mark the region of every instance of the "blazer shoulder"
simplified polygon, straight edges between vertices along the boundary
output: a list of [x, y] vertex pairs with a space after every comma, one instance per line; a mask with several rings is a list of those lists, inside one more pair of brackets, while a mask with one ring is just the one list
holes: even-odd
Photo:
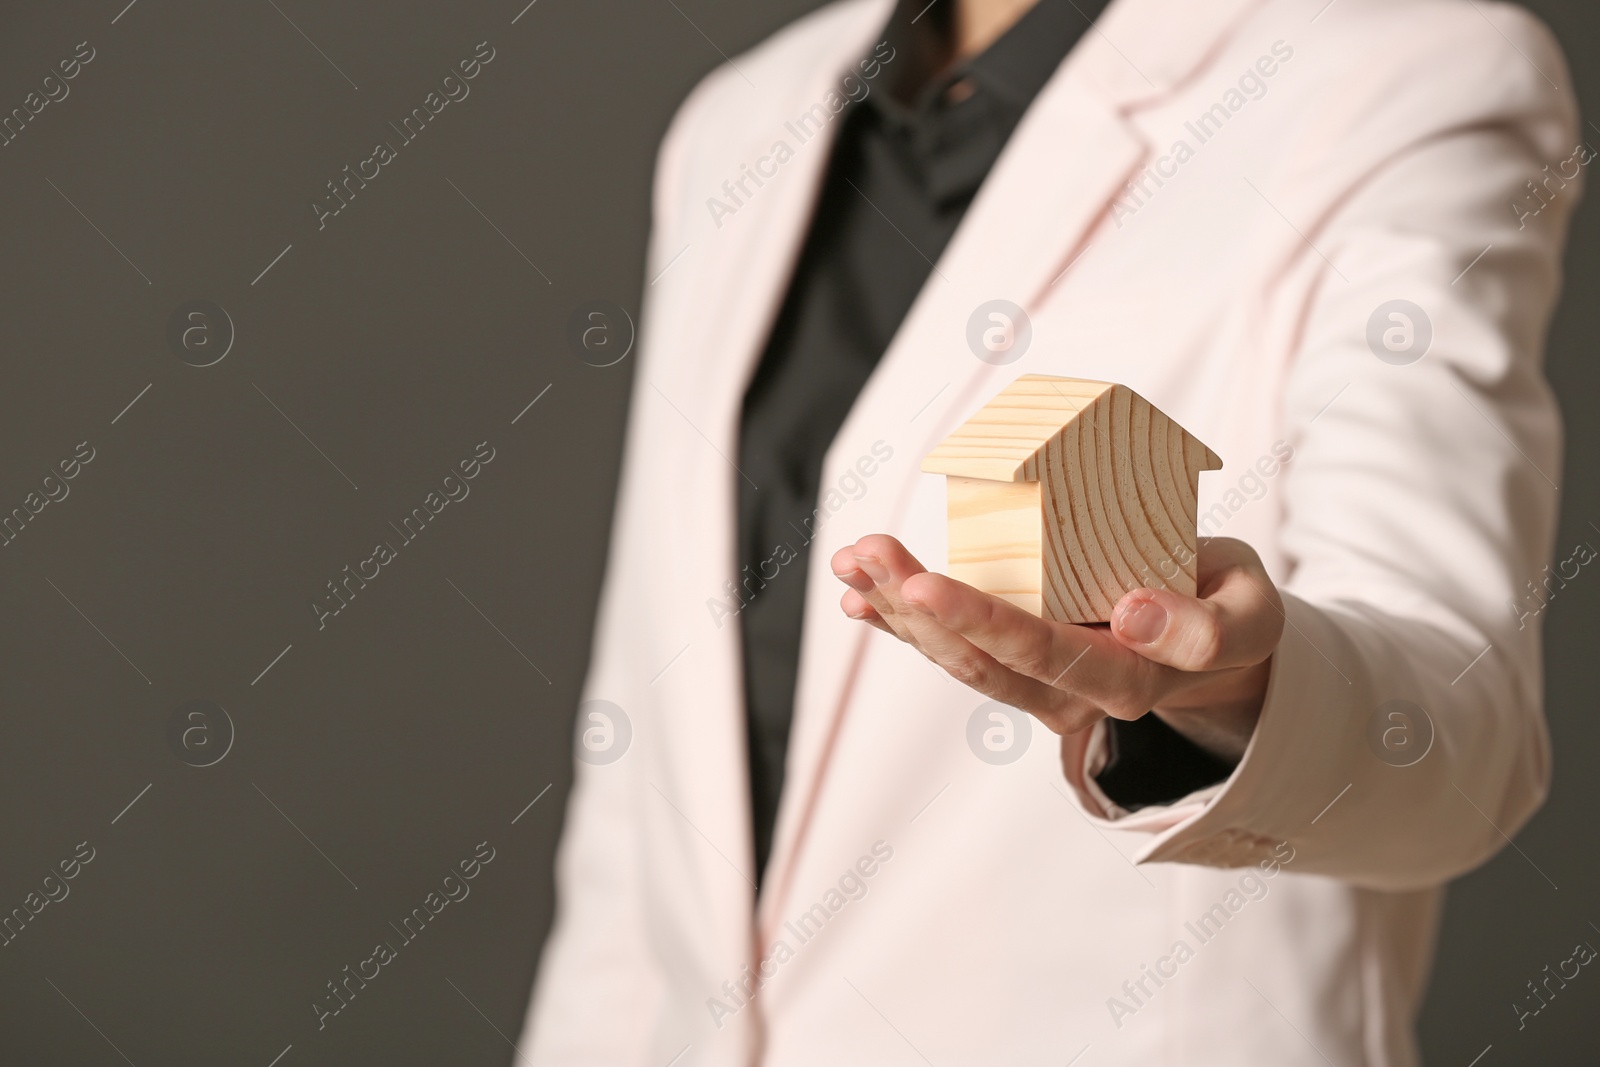
[[1324, 39], [1319, 49], [1327, 61], [1347, 71], [1347, 79], [1378, 79], [1392, 93], [1405, 97], [1450, 95], [1472, 104], [1494, 103], [1507, 110], [1558, 107], [1577, 113], [1563, 52], [1553, 33], [1538, 17], [1516, 4], [1473, 0], [1343, 0], [1318, 26]]
[[1493, 129], [1503, 131], [1541, 158], [1570, 154], [1578, 136], [1578, 110], [1564, 56], [1553, 34], [1536, 16], [1513, 4], [1472, 0], [1337, 0], [1313, 26], [1306, 25], [1303, 5], [1287, 0], [1266, 4], [1238, 35], [1224, 61], [1228, 66], [1272, 36], [1293, 55], [1294, 78], [1278, 78], [1287, 99], [1278, 119], [1295, 128], [1288, 134], [1304, 158], [1324, 160], [1336, 172], [1363, 168], [1420, 144], [1463, 131]]

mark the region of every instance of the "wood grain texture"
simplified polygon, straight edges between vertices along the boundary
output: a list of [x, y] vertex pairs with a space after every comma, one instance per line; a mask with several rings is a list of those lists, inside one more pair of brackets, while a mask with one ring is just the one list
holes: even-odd
[[1028, 462], [1080, 411], [1097, 401], [1104, 393], [1114, 387], [1109, 383], [1026, 374], [1004, 389], [970, 419], [926, 455], [921, 468], [926, 472], [1002, 481], [1035, 480], [1023, 473]]
[[1037, 482], [1001, 482], [955, 476], [947, 478], [947, 510], [949, 534], [949, 574], [953, 578], [1000, 597], [1036, 615], [1041, 615], [1043, 539], [1041, 484]]
[[1167, 588], [1190, 596], [1196, 592], [1198, 473], [1222, 466], [1212, 451], [1130, 388], [1116, 384], [1030, 375], [1015, 381], [929, 454], [922, 469], [947, 475], [950, 575], [1052, 620], [1075, 623], [1107, 621], [1121, 595], [1137, 587]]

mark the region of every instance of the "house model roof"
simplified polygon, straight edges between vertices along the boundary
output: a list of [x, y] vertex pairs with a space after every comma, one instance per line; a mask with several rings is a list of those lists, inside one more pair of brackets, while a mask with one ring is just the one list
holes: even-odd
[[1038, 480], [1037, 454], [1056, 436], [1075, 424], [1095, 432], [1100, 441], [1117, 449], [1133, 447], [1132, 441], [1148, 439], [1150, 448], [1159, 447], [1157, 438], [1183, 452], [1183, 437], [1194, 441], [1205, 454], [1199, 469], [1210, 470], [1222, 467], [1220, 458], [1152, 404], [1125, 386], [1098, 381], [1026, 374], [1004, 389], [924, 457], [923, 472], [1006, 482]]

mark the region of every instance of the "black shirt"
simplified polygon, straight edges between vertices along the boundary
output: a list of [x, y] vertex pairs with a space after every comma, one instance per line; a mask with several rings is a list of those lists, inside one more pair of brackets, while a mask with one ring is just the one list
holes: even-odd
[[[738, 521], [741, 574], [746, 601], [740, 612], [757, 878], [770, 854], [792, 718], [809, 552], [824, 454], [1025, 110], [1104, 6], [1105, 0], [1041, 0], [982, 53], [950, 68], [952, 0], [899, 2], [883, 34], [892, 52], [880, 48], [881, 76], [835, 120], [841, 122], [812, 225], [763, 357], [744, 398], [740, 440]], [[1168, 729], [1154, 716], [1144, 717], [1137, 739]], [[1102, 787], [1127, 784], [1126, 766], [1121, 778], [1100, 776]], [[1200, 786], [1226, 775], [1202, 769]], [[769, 581], [774, 559], [787, 561]]]

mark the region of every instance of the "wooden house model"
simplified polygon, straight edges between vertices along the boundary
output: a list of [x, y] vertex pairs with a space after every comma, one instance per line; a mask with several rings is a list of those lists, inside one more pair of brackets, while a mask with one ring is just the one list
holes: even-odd
[[1137, 587], [1165, 588], [1191, 596], [1196, 592], [1198, 474], [1223, 466], [1214, 452], [1134, 391], [1118, 384], [1027, 374], [1015, 380], [926, 456], [921, 470], [946, 476], [950, 576], [1049, 619], [1069, 623], [1104, 622], [1123, 594]]

